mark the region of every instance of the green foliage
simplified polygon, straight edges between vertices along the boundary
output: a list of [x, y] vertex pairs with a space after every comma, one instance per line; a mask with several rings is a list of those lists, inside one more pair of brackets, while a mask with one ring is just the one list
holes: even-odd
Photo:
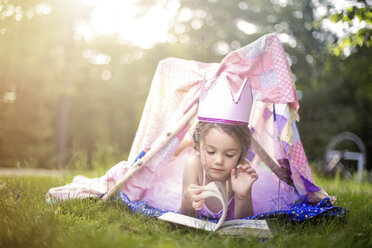
[[337, 205], [348, 208], [349, 212], [343, 219], [331, 218], [318, 218], [304, 222], [292, 223], [288, 221], [277, 219], [270, 220], [269, 225], [274, 234], [274, 239], [263, 241], [249, 236], [235, 237], [220, 237], [214, 233], [197, 230], [171, 224], [130, 212], [121, 202], [110, 202], [106, 204], [100, 204], [94, 200], [77, 200], [67, 201], [56, 204], [49, 204], [45, 202], [45, 194], [50, 187], [59, 186], [70, 181], [72, 177], [0, 177], [0, 247], [119, 247], [240, 247], [244, 246], [257, 247], [370, 247], [372, 243], [371, 235], [372, 211], [372, 185], [367, 182], [360, 184], [351, 181], [316, 178], [316, 183], [324, 188], [332, 195], [337, 196]]
[[[367, 150], [371, 150], [371, 120], [372, 112], [371, 108], [372, 98], [370, 94], [371, 80], [371, 48], [363, 47], [354, 52], [350, 57], [340, 59], [329, 53], [329, 41], [334, 40], [334, 34], [320, 30], [313, 24], [317, 21], [313, 15], [313, 11], [318, 7], [309, 1], [289, 1], [282, 5], [276, 1], [243, 1], [233, 4], [229, 1], [205, 1], [201, 3], [194, 1], [183, 0], [181, 8], [190, 8], [196, 12], [203, 11], [208, 14], [201, 29], [193, 30], [193, 21], [198, 20], [197, 13], [187, 22], [175, 22], [173, 30], [177, 30], [178, 25], [184, 26], [186, 31], [181, 35], [188, 35], [190, 39], [189, 53], [194, 59], [203, 60], [206, 52], [210, 47], [215, 48], [218, 43], [227, 43], [232, 50], [234, 42], [238, 41], [242, 46], [269, 32], [277, 32], [283, 39], [283, 44], [290, 60], [296, 83], [296, 88], [302, 92], [303, 97], [300, 101], [300, 117], [299, 130], [309, 161], [322, 161], [328, 141], [339, 132], [350, 131], [360, 136], [367, 146]], [[247, 35], [236, 27], [236, 22], [242, 20], [256, 25], [256, 32], [251, 35]], [[369, 13], [355, 9], [355, 15], [366, 17]], [[368, 157], [367, 167], [371, 168], [371, 158]], [[222, 54], [215, 59], [222, 59]], [[295, 39], [295, 44], [291, 38]]]
[[[353, 26], [353, 21], [356, 19], [365, 23], [365, 27], [360, 28], [355, 32], [350, 33], [344, 38], [338, 41], [336, 46], [333, 49], [334, 55], [339, 56], [346, 48], [361, 47], [365, 46], [370, 48], [372, 45], [372, 8], [365, 1], [360, 1], [365, 3], [360, 7], [361, 5], [351, 7], [338, 13], [327, 16], [331, 21], [335, 23], [340, 22], [348, 24], [349, 28]], [[356, 2], [353, 3], [356, 4]]]
[[[138, 62], [126, 65], [122, 58], [141, 49], [122, 45], [115, 39], [104, 37], [89, 44], [81, 40], [73, 40], [73, 24], [78, 18], [64, 9], [68, 7], [73, 7], [74, 1], [62, 3], [65, 7], [61, 8], [61, 2], [46, 1], [51, 10], [51, 14], [33, 16], [30, 20], [24, 16], [21, 21], [16, 21], [14, 16], [7, 17], [1, 24], [6, 27], [6, 32], [0, 37], [0, 97], [0, 165], [10, 167], [17, 165], [21, 167], [35, 167], [54, 168], [59, 158], [58, 150], [63, 114], [65, 114], [65, 138], [66, 136], [65, 165], [74, 160], [73, 154], [78, 153], [87, 158], [85, 168], [92, 168], [94, 163], [92, 160], [98, 156], [103, 146], [114, 147], [117, 151], [111, 154], [116, 161], [126, 159], [141, 113], [151, 77], [156, 66], [154, 62], [144, 66]], [[27, 1], [6, 1], [0, 14], [18, 5], [26, 11], [28, 6], [32, 11], [43, 1], [34, 1], [32, 5]], [[112, 59], [110, 64], [94, 64], [88, 56], [81, 55], [91, 53], [104, 54]], [[101, 74], [106, 71], [112, 74], [109, 81], [103, 79]], [[2, 98], [8, 95], [8, 99]]]
[[[368, 48], [362, 48], [344, 60], [338, 60], [331, 56], [326, 57], [322, 65], [322, 71], [318, 74], [316, 78], [311, 78], [311, 82], [314, 86], [306, 89], [302, 102], [302, 107], [299, 112], [301, 119], [299, 127], [304, 142], [305, 150], [312, 151], [307, 153], [309, 159], [313, 161], [318, 159], [324, 156], [324, 148], [332, 136], [344, 131], [350, 131], [358, 135], [363, 141], [367, 148], [367, 168], [371, 167], [371, 159], [368, 155], [371, 145], [371, 121], [369, 117], [372, 112], [371, 103], [372, 99], [371, 90], [372, 85], [370, 79], [372, 75], [372, 68], [369, 61], [372, 55], [372, 50]], [[316, 135], [312, 130], [316, 130]]]
[[[353, 131], [367, 144], [367, 150], [371, 150], [371, 71], [370, 26], [359, 30], [352, 36], [340, 42], [341, 46], [362, 46], [347, 57], [336, 57], [329, 54], [329, 42], [337, 38], [332, 33], [314, 28], [314, 10], [318, 7], [311, 1], [248, 0], [235, 2], [226, 0], [210, 1], [198, 1], [182, 0], [169, 32], [174, 42], [156, 44], [150, 49], [144, 49], [121, 41], [117, 34], [100, 36], [88, 41], [76, 35], [75, 24], [89, 21], [93, 8], [80, 1], [29, 0], [25, 1], [8, 0], [0, 2], [0, 166], [11, 167], [76, 168], [85, 169], [110, 166], [121, 160], [126, 160], [139, 122], [152, 77], [160, 60], [170, 56], [207, 62], [218, 62], [229, 52], [247, 44], [267, 33], [277, 32], [282, 41], [289, 58], [297, 89], [302, 92], [299, 129], [306, 152], [311, 160], [321, 160], [327, 141], [339, 131]], [[350, 22], [356, 18], [371, 23], [370, 6], [360, 7], [355, 6], [336, 15], [328, 14], [332, 20]], [[144, 14], [159, 1], [137, 1]], [[189, 20], [180, 18], [182, 11], [191, 12]], [[97, 57], [104, 59], [97, 63]]]

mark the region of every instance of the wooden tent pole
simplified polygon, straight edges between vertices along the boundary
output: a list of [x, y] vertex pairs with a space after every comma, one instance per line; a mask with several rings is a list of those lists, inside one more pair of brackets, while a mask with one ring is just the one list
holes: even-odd
[[253, 149], [256, 153], [267, 166], [277, 175], [279, 179], [284, 181], [285, 182], [289, 185], [293, 186], [293, 184], [292, 180], [287, 172], [280, 167], [272, 158], [252, 135], [251, 143], [252, 151]]
[[100, 202], [103, 203], [109, 200], [117, 191], [121, 189], [123, 184], [127, 182], [137, 171], [141, 169], [144, 164], [151, 160], [151, 158], [159, 152], [173, 137], [179, 133], [192, 118], [196, 115], [198, 107], [198, 102], [194, 102], [196, 103], [190, 108], [188, 112], [184, 114], [176, 125], [168, 131], [163, 133], [156, 141], [149, 151], [141, 158], [136, 161], [132, 167], [130, 167], [123, 177], [103, 196]]
[[[198, 108], [198, 101], [194, 100], [186, 110], [180, 120], [174, 128], [164, 133], [157, 139], [155, 144], [151, 148], [144, 156], [136, 161], [133, 165], [119, 181], [104, 195], [100, 201], [101, 203], [109, 200], [118, 190], [122, 188], [122, 185], [128, 181], [136, 172], [142, 168], [142, 165], [146, 163], [164, 147], [175, 135], [179, 133], [190, 120], [196, 115]], [[288, 173], [279, 166], [252, 135], [251, 147], [267, 166], [277, 175], [280, 180], [282, 180], [288, 184], [293, 186], [293, 183]]]

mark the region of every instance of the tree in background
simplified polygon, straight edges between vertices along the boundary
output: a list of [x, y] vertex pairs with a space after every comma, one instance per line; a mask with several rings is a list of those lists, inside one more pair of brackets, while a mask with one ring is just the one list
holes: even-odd
[[[170, 25], [168, 40], [145, 48], [139, 43], [126, 41], [114, 32], [87, 38], [89, 32], [80, 32], [81, 28], [90, 30], [94, 7], [82, 1], [58, 1], [46, 0], [10, 1], [0, 1], [0, 166], [40, 167], [53, 168], [59, 164], [61, 168], [90, 168], [105, 166], [126, 158], [133, 140], [153, 74], [159, 61], [170, 56], [207, 62], [218, 62], [229, 52], [247, 44], [268, 33], [277, 32], [285, 47], [297, 87], [301, 107], [299, 128], [304, 146], [310, 161], [318, 161], [322, 159], [326, 143], [336, 133], [347, 130], [352, 131], [362, 138], [371, 151], [371, 79], [371, 49], [366, 40], [359, 49], [350, 49], [350, 53], [337, 58], [329, 49], [329, 44], [339, 44], [340, 36], [320, 24], [327, 14], [333, 21], [338, 13], [333, 13], [329, 1], [271, 0], [253, 1], [201, 0], [136, 1], [140, 16], [148, 14], [154, 9], [172, 6], [176, 11]], [[367, 12], [354, 16], [369, 16], [370, 10], [366, 7]], [[138, 29], [138, 34], [145, 33], [149, 30]], [[150, 35], [142, 35], [148, 39]]]
[[338, 36], [333, 47], [333, 52], [337, 57], [343, 53], [347, 55], [361, 47], [366, 47], [368, 48], [372, 46], [372, 6], [371, 8], [372, 1], [361, 0], [355, 1], [343, 1], [342, 4], [326, 0], [323, 4], [327, 6], [327, 13], [322, 19], [322, 28], [326, 29], [330, 21], [343, 30]]
[[[363, 141], [367, 148], [367, 154], [371, 154], [372, 144], [371, 140], [372, 136], [372, 110], [371, 106], [372, 100], [372, 83], [371, 79], [372, 73], [371, 59], [372, 51], [371, 47], [372, 41], [372, 16], [371, 1], [333, 1], [325, 0], [323, 1], [316, 1], [319, 11], [314, 23], [320, 35], [328, 34], [326, 53], [322, 55], [323, 63], [318, 68], [322, 70], [319, 74], [319, 77], [314, 79], [318, 82], [318, 86], [308, 89], [311, 97], [303, 103], [310, 107], [311, 111], [306, 113], [308, 115], [310, 123], [321, 123], [320, 127], [321, 135], [315, 138], [312, 145], [316, 155], [320, 157], [321, 148], [316, 149], [316, 141], [323, 145], [320, 147], [323, 148], [326, 141], [323, 137], [329, 139], [329, 135], [335, 135], [340, 132], [345, 131], [351, 131], [358, 135]], [[372, 168], [372, 157], [367, 155], [367, 168]], [[307, 131], [311, 132], [311, 126]], [[313, 71], [317, 70], [313, 67]]]
[[14, 5], [1, 3], [0, 21], [0, 97], [0, 157], [2, 166], [33, 166], [41, 162], [55, 163], [53, 144], [55, 133], [54, 124], [55, 116], [50, 114], [50, 109], [55, 107], [54, 99], [57, 95], [57, 86], [54, 79], [61, 76], [57, 71], [55, 75], [49, 69], [50, 63], [54, 63], [48, 53], [43, 52], [44, 47], [48, 47], [47, 30], [43, 19], [48, 16], [49, 9], [40, 1], [26, 1], [22, 7]]
[[[364, 43], [366, 47], [358, 50], [353, 48], [353, 54], [348, 57], [336, 57], [330, 49], [331, 44], [340, 44], [344, 42], [338, 35], [345, 35], [344, 31], [334, 32], [337, 26], [326, 22], [327, 26], [319, 27], [322, 20], [328, 15], [330, 19], [336, 20], [335, 16], [343, 15], [335, 12], [331, 1], [281, 1], [277, 0], [267, 1], [208, 1], [200, 2], [183, 0], [173, 31], [174, 35], [178, 35], [180, 41], [187, 40], [188, 53], [192, 57], [203, 61], [209, 58], [218, 61], [230, 51], [253, 41], [262, 35], [272, 32], [277, 32], [287, 52], [296, 83], [297, 91], [301, 106], [299, 112], [301, 120], [299, 128], [304, 146], [310, 161], [322, 161], [326, 145], [333, 136], [342, 131], [351, 131], [359, 135], [371, 151], [372, 145], [370, 141], [372, 112], [370, 106], [372, 102], [371, 91], [371, 50], [368, 46], [369, 36]], [[354, 5], [353, 9], [344, 10], [344, 14], [349, 11], [361, 14], [355, 16], [369, 18], [370, 11], [367, 7], [358, 12]], [[344, 39], [352, 39], [362, 33], [368, 34], [371, 27], [366, 24], [366, 28], [350, 34]], [[208, 51], [216, 56], [204, 55]], [[350, 42], [351, 48], [356, 44]]]
[[[137, 60], [129, 64], [122, 57], [132, 56], [139, 48], [127, 45], [122, 45], [113, 37], [102, 37], [90, 43], [75, 35], [76, 24], [91, 14], [88, 6], [78, 13], [76, 11], [80, 6], [75, 1], [7, 1], [0, 4], [1, 31], [0, 43], [0, 166], [10, 166], [55, 168], [60, 157], [58, 146], [59, 140], [58, 134], [61, 116], [61, 106], [65, 106], [66, 123], [65, 128], [65, 153], [61, 167], [69, 166], [74, 167], [79, 163], [84, 168], [91, 168], [101, 162], [106, 165], [123, 159], [130, 148], [145, 99], [151, 72]], [[112, 155], [103, 162], [105, 156], [103, 150]], [[98, 158], [98, 153], [103, 158]]]

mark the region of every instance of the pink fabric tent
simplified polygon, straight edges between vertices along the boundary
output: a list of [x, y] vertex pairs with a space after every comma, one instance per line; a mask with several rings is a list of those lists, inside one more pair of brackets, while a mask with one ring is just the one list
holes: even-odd
[[[294, 83], [284, 49], [275, 33], [264, 36], [252, 43], [227, 55], [221, 63], [204, 63], [174, 58], [170, 58], [160, 61], [154, 76], [151, 87], [137, 132], [127, 161], [122, 161], [109, 170], [103, 177], [93, 179], [77, 176], [72, 183], [65, 186], [50, 189], [47, 196], [52, 199], [81, 198], [95, 196], [103, 194], [117, 181], [123, 176], [133, 163], [138, 155], [148, 150], [153, 146], [160, 134], [167, 131], [169, 127], [176, 124], [199, 95], [202, 81], [206, 77], [207, 86], [211, 84], [219, 75], [223, 71], [227, 73], [233, 90], [237, 91], [245, 77], [250, 81], [254, 102], [252, 109], [249, 126], [255, 139], [275, 163], [278, 168], [290, 178], [290, 183], [280, 180], [257, 154], [255, 150], [251, 149], [247, 158], [258, 173], [260, 179], [253, 185], [252, 195], [255, 214], [263, 212], [288, 208], [304, 196], [314, 203], [328, 196], [322, 189], [314, 185], [312, 176], [300, 138], [296, 124], [299, 120], [297, 112], [299, 106]], [[177, 211], [181, 200], [181, 184], [183, 168], [185, 161], [190, 154], [195, 152], [192, 146], [191, 139], [192, 127], [196, 121], [196, 117], [180, 132], [156, 155], [121, 188], [131, 200], [140, 200], [147, 201], [149, 205], [160, 208]]]

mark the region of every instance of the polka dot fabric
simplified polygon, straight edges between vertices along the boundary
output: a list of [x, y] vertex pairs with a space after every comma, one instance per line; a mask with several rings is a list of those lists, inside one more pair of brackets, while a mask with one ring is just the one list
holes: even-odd
[[[340, 218], [344, 216], [348, 211], [347, 209], [340, 207], [336, 207], [332, 205], [329, 198], [326, 198], [321, 201], [315, 205], [311, 205], [305, 202], [299, 203], [286, 210], [281, 210], [264, 213], [257, 215], [249, 217], [242, 219], [265, 219], [282, 218], [287, 219], [291, 221], [302, 221], [314, 218], [320, 216], [335, 216]], [[144, 201], [132, 201], [121, 191], [119, 191], [120, 201], [127, 206], [130, 210], [134, 212], [143, 214], [149, 217], [158, 217], [163, 214], [171, 211], [164, 209], [155, 208], [150, 206]], [[198, 218], [211, 221], [212, 223], [217, 221], [212, 219], [207, 219], [199, 215]]]

